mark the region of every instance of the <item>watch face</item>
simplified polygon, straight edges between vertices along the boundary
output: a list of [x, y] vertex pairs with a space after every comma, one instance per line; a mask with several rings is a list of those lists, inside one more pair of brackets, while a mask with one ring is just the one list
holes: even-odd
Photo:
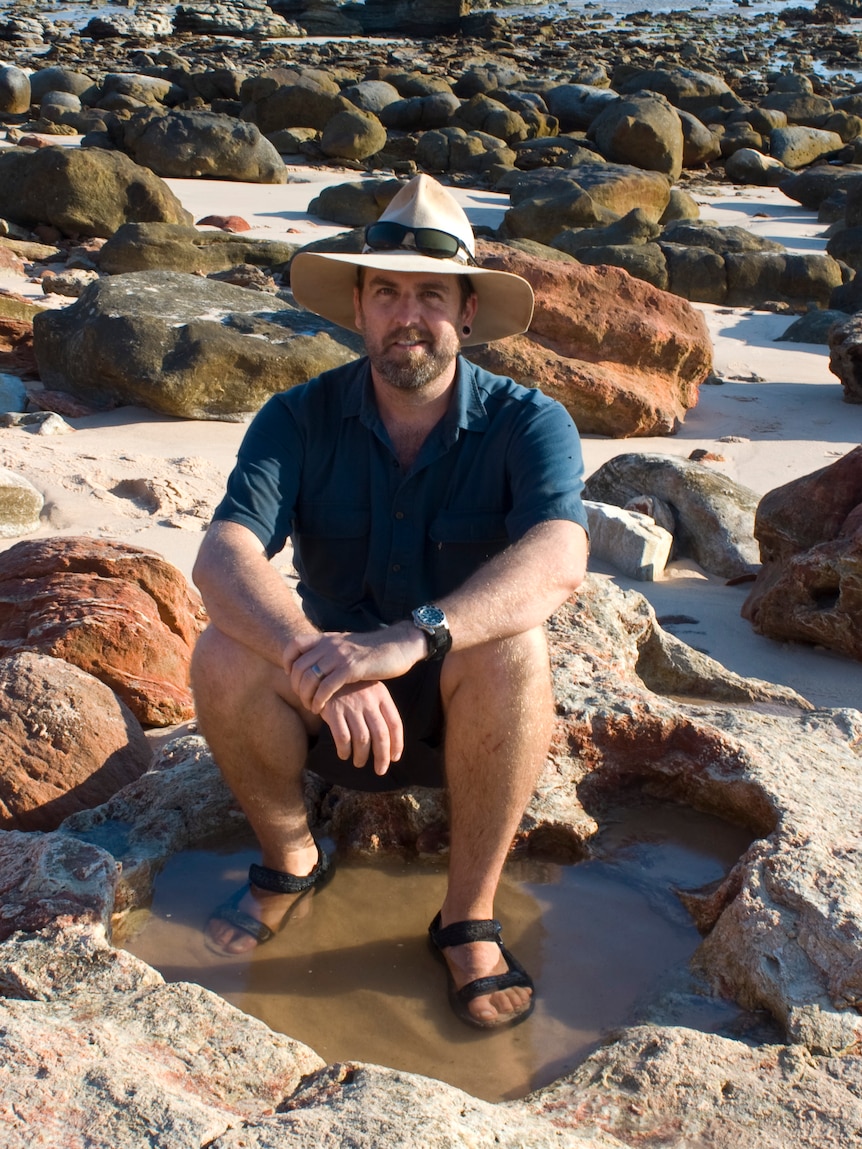
[[425, 626], [437, 627], [445, 624], [445, 613], [439, 608], [432, 605], [426, 605], [417, 609], [416, 614], [418, 621]]

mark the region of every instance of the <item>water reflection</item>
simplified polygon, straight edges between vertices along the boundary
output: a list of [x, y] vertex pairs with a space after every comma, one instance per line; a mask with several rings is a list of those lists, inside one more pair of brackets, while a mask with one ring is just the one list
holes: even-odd
[[[697, 947], [699, 935], [671, 889], [700, 887], [725, 873], [749, 843], [747, 832], [688, 809], [648, 801], [610, 812], [596, 846], [598, 857], [575, 866], [516, 859], [508, 865], [496, 904], [507, 944], [531, 972], [540, 993], [535, 1013], [524, 1026], [489, 1033], [470, 1030], [449, 1013], [444, 970], [427, 948], [426, 931], [444, 896], [446, 867], [413, 861], [343, 862], [318, 896], [305, 900], [282, 934], [249, 956], [217, 957], [205, 948], [201, 929], [210, 911], [243, 882], [257, 852], [250, 843], [183, 852], [172, 859], [158, 879], [153, 907], [144, 928], [126, 947], [161, 971], [167, 979], [201, 983], [276, 1030], [308, 1043], [328, 1062], [352, 1059], [381, 1064], [438, 1078], [488, 1100], [519, 1097], [576, 1066], [608, 1030], [629, 1021], [646, 1000], [657, 999]], [[690, 997], [691, 1024], [718, 1029], [734, 1011], [722, 1004], [707, 1005], [695, 995]], [[674, 1024], [686, 1024], [686, 1007], [676, 993]]]

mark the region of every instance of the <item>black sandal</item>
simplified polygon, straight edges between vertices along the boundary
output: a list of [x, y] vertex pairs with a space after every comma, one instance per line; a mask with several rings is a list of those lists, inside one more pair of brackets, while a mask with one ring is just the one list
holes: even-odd
[[[313, 890], [323, 884], [331, 874], [332, 866], [328, 856], [318, 845], [318, 861], [310, 873], [304, 876], [297, 876], [254, 863], [249, 867], [249, 882], [214, 910], [207, 921], [207, 928], [212, 921], [223, 921], [253, 938], [258, 946], [270, 941], [282, 930], [302, 899]], [[252, 886], [267, 892], [282, 894], [299, 894], [274, 929], [252, 915], [238, 908], [240, 903]], [[237, 956], [235, 951], [222, 948], [214, 941], [205, 926], [205, 936], [207, 947], [221, 956]]]
[[[429, 928], [429, 937], [432, 950], [447, 967], [449, 1001], [454, 1012], [459, 1019], [473, 1026], [484, 1029], [517, 1024], [527, 1019], [533, 1011], [536, 997], [532, 980], [524, 968], [503, 944], [501, 936], [502, 926], [496, 919], [470, 920], [453, 923], [446, 927], [441, 927], [441, 915], [439, 911]], [[497, 944], [509, 968], [506, 973], [478, 978], [457, 990], [451, 971], [442, 952], [446, 948], [479, 941], [491, 941]], [[528, 1005], [520, 1012], [502, 1016], [502, 1020], [489, 1024], [476, 1020], [467, 1007], [476, 997], [515, 987], [532, 990]]]

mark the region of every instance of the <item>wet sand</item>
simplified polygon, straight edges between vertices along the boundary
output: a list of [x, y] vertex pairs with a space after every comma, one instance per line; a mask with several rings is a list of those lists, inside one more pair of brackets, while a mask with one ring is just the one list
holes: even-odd
[[686, 967], [700, 937], [672, 890], [702, 886], [725, 874], [751, 840], [747, 831], [687, 808], [640, 800], [605, 815], [593, 858], [572, 867], [531, 859], [511, 860], [496, 903], [506, 943], [532, 973], [540, 994], [534, 1016], [524, 1025], [490, 1034], [472, 1030], [450, 1014], [444, 969], [428, 949], [425, 932], [443, 897], [446, 866], [415, 861], [337, 862], [335, 877], [275, 939], [249, 957], [222, 958], [206, 949], [202, 931], [208, 912], [243, 883], [257, 852], [251, 841], [185, 852], [172, 859], [157, 880], [152, 912], [137, 921], [142, 930], [124, 945], [173, 981], [194, 981], [220, 994], [239, 1008], [315, 1049], [328, 1063], [358, 1059], [439, 1078], [488, 1101], [517, 1098], [573, 1069], [613, 1027], [647, 1016], [712, 1030], [739, 1023], [739, 1009], [698, 995]]

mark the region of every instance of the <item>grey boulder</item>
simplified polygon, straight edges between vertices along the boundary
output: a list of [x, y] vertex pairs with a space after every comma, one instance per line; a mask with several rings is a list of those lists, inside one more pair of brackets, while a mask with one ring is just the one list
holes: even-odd
[[256, 411], [269, 396], [356, 357], [359, 342], [345, 335], [343, 343], [324, 331], [322, 320], [267, 295], [195, 276], [163, 271], [145, 271], [103, 278], [89, 287], [76, 302], [63, 310], [42, 312], [34, 326], [34, 344], [42, 381], [48, 389], [66, 391], [103, 407], [127, 404], [141, 405], [164, 414], [190, 418], [240, 421]]

